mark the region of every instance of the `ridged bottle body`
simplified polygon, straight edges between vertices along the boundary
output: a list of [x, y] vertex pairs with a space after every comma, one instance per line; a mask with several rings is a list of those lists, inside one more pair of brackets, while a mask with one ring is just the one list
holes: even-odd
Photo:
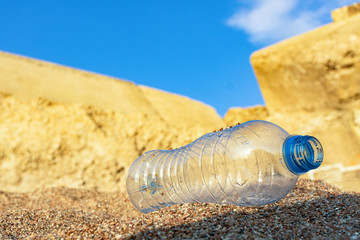
[[298, 176], [290, 171], [284, 162], [283, 151], [283, 144], [289, 135], [286, 131], [274, 124], [264, 121], [252, 121], [220, 131], [209, 133], [189, 144], [178, 149], [170, 150], [155, 150], [147, 152], [134, 161], [129, 170], [127, 181], [127, 190], [131, 201], [137, 209], [144, 213], [148, 213], [159, 209], [163, 207], [181, 203], [200, 202], [228, 204], [243, 206], [250, 206], [263, 205], [275, 202], [287, 195], [297, 182]]

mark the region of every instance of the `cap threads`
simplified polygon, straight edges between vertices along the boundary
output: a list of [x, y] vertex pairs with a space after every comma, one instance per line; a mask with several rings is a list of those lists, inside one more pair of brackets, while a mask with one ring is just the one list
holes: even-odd
[[315, 137], [309, 136], [293, 135], [286, 138], [283, 145], [283, 155], [286, 165], [291, 172], [297, 175], [300, 175], [317, 168], [320, 166], [323, 160], [323, 149], [319, 141]]

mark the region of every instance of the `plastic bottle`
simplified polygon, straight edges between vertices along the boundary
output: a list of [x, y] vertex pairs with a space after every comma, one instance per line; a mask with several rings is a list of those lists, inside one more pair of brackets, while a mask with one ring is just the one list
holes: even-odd
[[289, 193], [297, 182], [299, 175], [303, 174], [320, 166], [323, 159], [323, 150], [319, 141], [315, 138], [310, 136], [290, 135], [284, 130], [278, 126], [269, 122], [256, 120], [247, 122], [224, 130], [208, 133], [189, 144], [180, 148], [172, 150], [154, 150], [145, 153], [135, 160], [129, 170], [127, 180], [127, 190], [131, 201], [138, 210], [144, 213], [148, 213], [175, 204], [195, 202], [200, 202], [226, 204], [232, 204], [242, 206], [252, 206], [269, 204], [278, 201]]

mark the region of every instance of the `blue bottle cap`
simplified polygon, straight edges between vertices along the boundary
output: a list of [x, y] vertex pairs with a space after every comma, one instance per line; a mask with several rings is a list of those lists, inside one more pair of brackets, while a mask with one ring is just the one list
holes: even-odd
[[286, 138], [283, 145], [283, 155], [286, 165], [291, 172], [297, 175], [304, 174], [310, 170], [318, 168], [321, 164], [323, 160], [323, 149], [319, 141], [315, 137], [309, 136], [293, 135]]

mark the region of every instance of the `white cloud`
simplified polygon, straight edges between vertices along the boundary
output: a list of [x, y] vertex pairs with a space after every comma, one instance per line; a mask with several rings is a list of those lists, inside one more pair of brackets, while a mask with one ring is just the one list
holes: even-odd
[[317, 1], [305, 0], [255, 0], [250, 8], [242, 8], [227, 20], [226, 24], [228, 25], [244, 31], [249, 35], [251, 42], [269, 44], [292, 36], [297, 35], [315, 28], [323, 24], [329, 19], [330, 11], [336, 8], [354, 3], [354, 1], [344, 0], [321, 0]]

